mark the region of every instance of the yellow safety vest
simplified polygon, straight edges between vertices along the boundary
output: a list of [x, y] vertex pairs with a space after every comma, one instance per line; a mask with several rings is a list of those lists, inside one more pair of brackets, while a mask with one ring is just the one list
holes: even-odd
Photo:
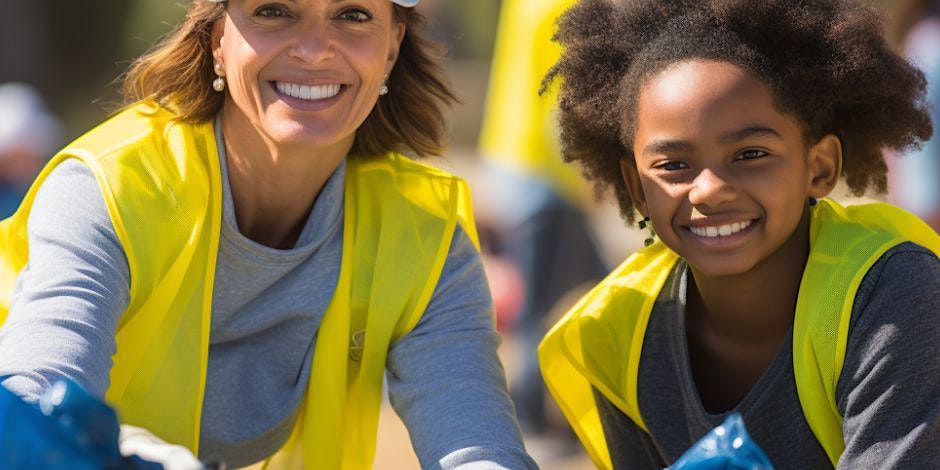
[[[813, 208], [810, 231], [810, 252], [800, 287], [795, 314], [793, 337], [794, 370], [799, 397], [806, 419], [834, 466], [844, 450], [842, 419], [836, 404], [835, 392], [844, 360], [851, 314], [857, 289], [868, 270], [889, 248], [910, 240], [940, 254], [940, 237], [922, 221], [901, 209], [881, 203], [844, 207], [826, 198]], [[551, 329], [539, 347], [540, 366], [547, 385], [593, 461], [600, 468], [611, 469], [611, 460], [592, 392], [592, 385], [643, 430], [647, 430], [637, 395], [638, 374], [644, 335], [654, 303], [679, 257], [658, 241], [633, 255], [583, 298]]]
[[[62, 150], [42, 172], [15, 215], [0, 223], [0, 324], [6, 319], [14, 279], [29, 258], [25, 224], [38, 188], [56, 165], [68, 158], [77, 158], [93, 170], [115, 228], [127, 256], [130, 272], [130, 305], [119, 321], [116, 352], [106, 399], [118, 409], [122, 422], [147, 428], [166, 441], [198, 451], [209, 342], [210, 316], [221, 219], [222, 196], [219, 157], [212, 123], [189, 124], [177, 121], [173, 114], [149, 101], [127, 108]], [[385, 361], [390, 344], [410, 331], [419, 321], [437, 284], [457, 223], [476, 242], [468, 188], [462, 180], [395, 154], [374, 158], [347, 159], [343, 253], [338, 285], [319, 328], [304, 410], [287, 445], [267, 462], [273, 468], [360, 469], [372, 467]]]
[[577, 0], [504, 0], [502, 4], [487, 97], [479, 142], [479, 148], [482, 155], [498, 164], [543, 178], [571, 202], [581, 204], [590, 202], [590, 193], [576, 166], [565, 163], [561, 157], [556, 125], [557, 90], [553, 89], [543, 97], [538, 92], [543, 78], [560, 57], [561, 46], [551, 41], [556, 29], [556, 21], [566, 9], [575, 4]]

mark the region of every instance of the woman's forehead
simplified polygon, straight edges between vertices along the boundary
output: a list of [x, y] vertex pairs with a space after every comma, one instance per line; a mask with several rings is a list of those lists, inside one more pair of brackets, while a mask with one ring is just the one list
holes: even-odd
[[[416, 6], [419, 2], [419, 0], [388, 0], [393, 3], [405, 7], [412, 7]], [[229, 0], [203, 0], [212, 3], [228, 3]], [[323, 1], [336, 3], [341, 2], [346, 0], [313, 0], [316, 1]], [[299, 0], [285, 0], [291, 3], [295, 3]]]

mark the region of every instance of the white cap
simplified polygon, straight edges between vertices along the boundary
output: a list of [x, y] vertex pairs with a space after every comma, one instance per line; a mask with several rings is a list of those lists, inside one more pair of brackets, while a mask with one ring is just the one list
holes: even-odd
[[[412, 7], [416, 6], [419, 2], [419, 0], [391, 0], [392, 2], [404, 7]], [[228, 0], [205, 0], [212, 3], [224, 3]]]
[[48, 111], [40, 94], [32, 86], [22, 83], [0, 84], [0, 156], [15, 149], [24, 150], [42, 158], [47, 158], [58, 148], [61, 130], [58, 120]]

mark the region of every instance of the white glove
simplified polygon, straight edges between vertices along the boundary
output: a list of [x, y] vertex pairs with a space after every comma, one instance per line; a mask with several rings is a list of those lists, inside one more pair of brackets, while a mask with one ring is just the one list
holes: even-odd
[[152, 462], [162, 464], [166, 470], [205, 470], [203, 465], [186, 447], [167, 443], [143, 428], [122, 424], [120, 428], [119, 446], [121, 454], [125, 456], [135, 455]]

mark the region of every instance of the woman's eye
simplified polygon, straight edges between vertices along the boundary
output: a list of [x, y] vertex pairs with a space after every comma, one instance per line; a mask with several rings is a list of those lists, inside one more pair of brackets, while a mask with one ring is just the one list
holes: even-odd
[[372, 16], [367, 12], [363, 10], [357, 9], [352, 9], [341, 12], [339, 16], [341, 19], [358, 23], [366, 22], [372, 19]]
[[738, 155], [737, 160], [751, 160], [763, 157], [769, 154], [765, 151], [754, 149], [750, 149], [740, 152]]
[[655, 168], [667, 171], [676, 171], [686, 169], [690, 167], [683, 162], [679, 161], [668, 161], [662, 163], [655, 166]]
[[284, 7], [280, 5], [265, 5], [256, 10], [255, 15], [264, 18], [276, 18], [289, 17], [290, 15], [288, 11]]

